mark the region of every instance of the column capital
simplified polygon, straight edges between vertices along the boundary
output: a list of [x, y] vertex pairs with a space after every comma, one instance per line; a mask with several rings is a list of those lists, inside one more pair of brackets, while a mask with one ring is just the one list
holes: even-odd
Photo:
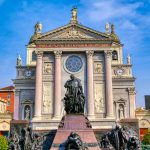
[[94, 53], [94, 51], [92, 50], [88, 50], [90, 51], [86, 51], [87, 58], [88, 57], [92, 57]]
[[43, 56], [43, 52], [41, 51], [37, 51], [35, 52], [37, 56], [37, 58], [41, 58]]
[[135, 87], [132, 87], [127, 89], [129, 93], [129, 95], [135, 95], [136, 94]]
[[106, 50], [104, 51], [105, 57], [110, 58], [111, 58], [112, 54], [112, 51], [110, 50]]
[[19, 96], [20, 90], [21, 89], [15, 89], [15, 95], [18, 96]]
[[55, 52], [54, 50], [55, 58], [60, 58], [62, 54], [62, 51], [60, 50], [56, 50]]

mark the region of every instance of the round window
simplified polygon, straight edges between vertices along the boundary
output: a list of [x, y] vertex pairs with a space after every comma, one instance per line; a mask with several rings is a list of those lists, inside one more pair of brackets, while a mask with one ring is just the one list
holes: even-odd
[[65, 63], [65, 66], [68, 71], [71, 72], [75, 73], [80, 71], [83, 65], [82, 59], [78, 56], [74, 55], [73, 55], [69, 57], [68, 57]]

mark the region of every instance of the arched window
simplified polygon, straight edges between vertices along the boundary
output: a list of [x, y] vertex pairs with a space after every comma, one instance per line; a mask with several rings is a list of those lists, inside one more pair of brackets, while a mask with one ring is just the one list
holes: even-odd
[[118, 60], [118, 54], [116, 50], [115, 49], [112, 53], [112, 60]]
[[34, 50], [32, 53], [32, 61], [36, 61], [36, 54]]

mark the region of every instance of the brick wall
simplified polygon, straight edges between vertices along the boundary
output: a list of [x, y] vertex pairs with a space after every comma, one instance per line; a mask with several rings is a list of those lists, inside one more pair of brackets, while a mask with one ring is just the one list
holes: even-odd
[[0, 97], [6, 100], [7, 100], [7, 106], [6, 110], [12, 113], [14, 112], [14, 92], [12, 91], [0, 91]]

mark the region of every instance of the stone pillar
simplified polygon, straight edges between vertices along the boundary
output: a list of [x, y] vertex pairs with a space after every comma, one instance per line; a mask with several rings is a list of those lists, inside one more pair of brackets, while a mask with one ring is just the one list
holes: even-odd
[[87, 109], [88, 116], [89, 118], [93, 118], [95, 114], [94, 109], [94, 95], [93, 97], [94, 90], [93, 85], [94, 87], [93, 82], [93, 55], [94, 51], [86, 51], [87, 59], [87, 102], [88, 102], [87, 106], [89, 107], [87, 107], [88, 111]]
[[14, 106], [14, 112], [13, 119], [15, 120], [19, 120], [19, 102], [20, 90], [16, 89], [15, 91], [15, 95]]
[[43, 71], [42, 66], [42, 64], [43, 52], [39, 52], [41, 51], [37, 52], [37, 56], [36, 67], [36, 83], [35, 98], [35, 112], [34, 117], [41, 117], [42, 105], [42, 69]]
[[106, 71], [105, 69], [106, 75], [106, 79], [105, 77], [106, 81], [106, 116], [107, 118], [111, 118], [114, 117], [113, 106], [113, 101], [112, 86], [112, 77], [111, 62], [112, 52], [110, 51], [106, 51], [104, 52], [105, 56], [105, 67]]
[[55, 57], [55, 78], [54, 91], [54, 95], [55, 99], [54, 104], [54, 118], [60, 118], [61, 108], [61, 59], [62, 51], [58, 50], [59, 51], [54, 51]]
[[129, 101], [129, 108], [130, 112], [129, 117], [131, 118], [135, 118], [135, 111], [136, 107], [135, 103], [136, 99], [136, 95], [135, 88], [133, 87], [129, 88], [128, 87]]

